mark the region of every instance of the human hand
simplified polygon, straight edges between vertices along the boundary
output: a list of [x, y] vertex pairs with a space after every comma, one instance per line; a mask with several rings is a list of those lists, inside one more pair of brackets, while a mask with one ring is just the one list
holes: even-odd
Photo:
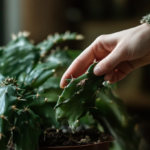
[[66, 80], [64, 79], [68, 79], [72, 77], [71, 76], [75, 78], [83, 74], [87, 69], [94, 59], [95, 59], [100, 62], [95, 66], [94, 70], [94, 74], [98, 76], [105, 74], [105, 80], [111, 82], [109, 83], [114, 83], [122, 79], [133, 70], [139, 67], [146, 65], [150, 63], [150, 27], [148, 24], [144, 23], [144, 24], [138, 26], [130, 29], [118, 32], [112, 34], [104, 35], [99, 36], [96, 40], [79, 55], [73, 62], [64, 74], [61, 80], [60, 87], [63, 88], [68, 84]]

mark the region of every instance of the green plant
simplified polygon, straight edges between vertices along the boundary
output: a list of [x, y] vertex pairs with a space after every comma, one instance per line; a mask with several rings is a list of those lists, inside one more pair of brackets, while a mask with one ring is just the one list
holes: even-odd
[[141, 138], [140, 138], [135, 130], [135, 128], [137, 124], [130, 115], [127, 110], [124, 104], [120, 99], [115, 97], [110, 89], [104, 87], [98, 94], [98, 96], [95, 104], [97, 109], [96, 110], [92, 110], [90, 111], [94, 118], [100, 123], [101, 123], [105, 131], [110, 133], [115, 138], [115, 142], [113, 146], [112, 144], [112, 150], [125, 150], [129, 149], [130, 150], [134, 150], [138, 149], [139, 145]]
[[60, 122], [66, 119], [68, 120], [69, 124], [69, 125], [72, 129], [74, 132], [75, 128], [79, 125], [79, 119], [84, 116], [87, 112], [89, 108], [95, 107], [95, 102], [97, 94], [102, 85], [102, 84], [104, 81], [103, 76], [99, 77], [94, 75], [93, 73], [93, 69], [96, 64], [97, 63], [93, 63], [86, 72], [86, 73], [79, 77], [75, 79], [73, 78], [70, 80], [67, 81], [70, 82], [65, 88], [63, 92], [59, 97], [59, 99], [55, 107], [56, 111], [56, 120]]
[[[0, 49], [1, 58], [0, 56], [0, 77], [1, 81], [0, 94], [0, 146], [1, 150], [6, 150], [6, 147], [9, 140], [10, 147], [12, 141], [15, 146], [15, 150], [33, 150], [37, 148], [38, 144], [39, 134], [44, 133], [44, 129], [53, 125], [57, 128], [59, 127], [59, 123], [55, 121], [54, 111], [52, 108], [54, 102], [57, 100], [56, 95], [62, 91], [58, 88], [59, 84], [62, 73], [67, 67], [71, 62], [72, 60], [67, 51], [63, 50], [57, 50], [53, 52], [51, 50], [52, 46], [56, 43], [62, 42], [68, 40], [79, 40], [83, 38], [82, 36], [75, 33], [71, 33], [67, 32], [64, 34], [56, 34], [50, 37], [45, 41], [37, 45], [33, 45], [28, 38], [28, 32], [20, 32], [17, 36], [13, 35], [13, 39], [7, 46]], [[53, 96], [48, 94], [55, 90], [56, 92]]]
[[110, 88], [114, 88], [115, 86], [116, 85], [111, 85], [104, 81], [104, 76], [100, 76], [100, 77], [93, 75], [93, 70], [94, 66], [98, 63], [94, 62], [85, 73], [81, 76], [75, 79], [74, 78], [67, 80], [69, 83], [65, 88], [61, 95], [60, 95], [57, 103], [55, 107], [56, 109], [56, 119], [60, 122], [64, 120], [68, 120], [68, 122], [73, 131], [74, 131], [77, 126], [79, 126], [79, 121], [81, 117], [85, 116], [88, 111], [98, 123], [99, 124], [100, 123], [104, 130], [105, 131], [110, 133], [116, 140], [112, 147], [113, 150], [134, 150], [138, 149], [139, 145], [136, 143], [139, 143], [140, 139], [135, 130], [136, 124], [127, 111], [126, 107], [125, 106], [121, 100], [115, 97], [112, 93]]

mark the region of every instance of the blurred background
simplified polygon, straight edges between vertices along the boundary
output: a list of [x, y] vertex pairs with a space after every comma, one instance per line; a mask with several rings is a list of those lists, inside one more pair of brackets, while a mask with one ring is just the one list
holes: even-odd
[[[77, 44], [71, 43], [74, 47], [74, 49], [78, 49], [83, 50], [97, 37], [102, 34], [107, 34], [123, 30], [134, 27], [140, 24], [139, 20], [146, 14], [150, 13], [150, 0], [70, 0], [35, 0], [1, 0], [0, 3], [0, 45], [2, 46], [6, 44], [10, 39], [12, 33], [17, 33], [24, 30], [30, 31], [32, 39], [37, 43], [45, 39], [49, 34], [53, 34], [56, 32], [62, 33], [69, 29], [72, 32], [77, 32], [83, 34], [85, 37], [85, 39]], [[150, 66], [148, 65], [138, 69], [129, 74], [126, 78], [118, 83], [118, 88], [117, 93], [121, 99], [123, 99], [125, 103], [129, 110], [133, 113], [138, 113], [144, 117], [149, 115], [150, 113]]]

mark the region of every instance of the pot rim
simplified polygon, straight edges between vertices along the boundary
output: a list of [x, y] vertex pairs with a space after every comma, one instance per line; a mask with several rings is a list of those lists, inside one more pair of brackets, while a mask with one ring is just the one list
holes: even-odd
[[90, 146], [99, 145], [112, 142], [114, 141], [114, 138], [113, 137], [109, 135], [109, 136], [108, 140], [103, 142], [92, 144], [83, 145], [77, 146], [64, 146], [50, 147], [39, 147], [39, 149], [50, 148], [56, 149], [55, 148], [57, 149], [60, 148], [69, 148], [74, 147], [75, 148], [82, 147], [80, 148]]

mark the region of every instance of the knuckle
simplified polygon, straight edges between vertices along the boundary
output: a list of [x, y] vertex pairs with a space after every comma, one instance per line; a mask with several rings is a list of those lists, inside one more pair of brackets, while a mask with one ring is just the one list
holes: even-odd
[[96, 38], [92, 45], [92, 51], [93, 51], [96, 56], [102, 48], [103, 47], [104, 39], [105, 35], [100, 35], [100, 36]]
[[104, 34], [99, 36], [98, 36], [95, 41], [100, 42], [101, 42], [105, 39], [106, 35]]
[[97, 43], [92, 46], [92, 50], [95, 55], [95, 58], [99, 52], [100, 48], [99, 49], [99, 44]]

